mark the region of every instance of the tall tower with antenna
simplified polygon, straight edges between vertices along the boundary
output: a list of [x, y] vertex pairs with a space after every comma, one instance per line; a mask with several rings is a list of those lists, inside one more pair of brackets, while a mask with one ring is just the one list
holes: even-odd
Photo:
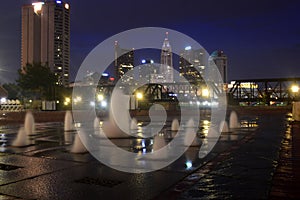
[[168, 37], [168, 32], [166, 32], [166, 38], [165, 38], [162, 46], [161, 55], [161, 74], [165, 77], [164, 82], [166, 82], [170, 83], [174, 81], [173, 74], [173, 63], [172, 54], [172, 50]]

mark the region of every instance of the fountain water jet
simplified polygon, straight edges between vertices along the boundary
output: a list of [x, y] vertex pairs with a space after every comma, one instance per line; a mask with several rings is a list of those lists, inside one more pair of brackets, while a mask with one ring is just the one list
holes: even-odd
[[100, 128], [100, 121], [98, 117], [97, 116], [94, 120], [94, 128], [95, 130], [99, 130]]
[[237, 114], [235, 111], [232, 111], [230, 114], [229, 123], [229, 127], [232, 128], [240, 128], [240, 125]]
[[[85, 146], [83, 144], [79, 135], [79, 133], [77, 133], [75, 137], [74, 143], [70, 151], [72, 153], [83, 153], [87, 152], [87, 150]], [[84, 132], [80, 131], [82, 132], [81, 134]]]
[[155, 159], [163, 159], [168, 157], [168, 155], [167, 151], [164, 147], [167, 145], [165, 140], [164, 136], [160, 135], [156, 135], [154, 138], [153, 145], [152, 149], [155, 154], [153, 154], [152, 158]]
[[[197, 138], [195, 130], [192, 128], [187, 128], [185, 133], [184, 140], [184, 146], [198, 146], [200, 145]], [[192, 143], [189, 142], [192, 140]]]
[[225, 121], [221, 121], [219, 128], [219, 130], [221, 133], [225, 133], [229, 132], [228, 123]]
[[195, 123], [193, 119], [191, 117], [186, 124], [186, 127], [190, 128], [195, 127]]
[[179, 129], [179, 123], [178, 119], [174, 118], [176, 119], [173, 119], [171, 127], [172, 132], [173, 131], [178, 131]]
[[130, 126], [131, 131], [132, 130], [137, 130], [138, 128], [137, 122], [136, 118], [132, 118]]
[[27, 135], [31, 135], [34, 134], [35, 130], [35, 121], [33, 115], [31, 111], [27, 111], [25, 117], [24, 128]]
[[153, 146], [153, 151], [157, 151], [167, 145], [166, 144], [164, 137], [165, 136], [157, 135], [154, 137]]
[[206, 137], [203, 141], [201, 146], [200, 149], [198, 156], [201, 160], [203, 158], [210, 152], [217, 142], [219, 138], [220, 132], [216, 130], [216, 127], [210, 127], [208, 131], [208, 133]]
[[71, 111], [66, 111], [64, 121], [64, 130], [66, 131], [70, 131], [74, 130], [73, 119], [73, 117]]
[[130, 137], [130, 125], [129, 105], [128, 103], [129, 101], [129, 97], [128, 95], [124, 95], [122, 91], [119, 89], [114, 89], [114, 90], [111, 97], [111, 103], [110, 105], [108, 121], [104, 121], [102, 127], [103, 133], [109, 138], [126, 138]]
[[64, 140], [65, 144], [72, 144], [73, 138], [72, 132], [65, 131], [64, 134]]
[[26, 131], [25, 131], [24, 127], [21, 127], [18, 131], [18, 133], [16, 139], [13, 141], [12, 146], [18, 147], [27, 146], [30, 144], [29, 140], [28, 140]]
[[130, 137], [130, 136], [121, 130], [118, 126], [114, 120], [115, 119], [109, 118], [109, 120], [108, 121], [104, 121], [102, 127], [102, 133], [106, 135], [107, 138], [126, 138]]
[[[199, 142], [197, 141], [196, 130], [195, 130], [196, 128], [194, 120], [192, 118], [188, 120], [185, 127], [186, 127], [186, 130], [184, 136], [184, 146], [199, 146]], [[192, 140], [192, 144], [191, 142]]]

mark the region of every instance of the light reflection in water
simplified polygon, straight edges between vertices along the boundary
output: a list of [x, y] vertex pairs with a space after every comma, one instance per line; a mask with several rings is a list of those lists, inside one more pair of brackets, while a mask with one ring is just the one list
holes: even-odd
[[[138, 125], [137, 136], [140, 138], [134, 138], [131, 136], [127, 138], [123, 139], [112, 139], [113, 142], [119, 140], [121, 145], [119, 147], [136, 153], [139, 155], [147, 154], [152, 152], [155, 145], [154, 142], [154, 136], [147, 138], [143, 138], [143, 135], [150, 135], [148, 130], [142, 126], [148, 123], [145, 122], [139, 122]], [[207, 138], [209, 134], [209, 129], [212, 123], [208, 120], [201, 120], [199, 124], [199, 129], [197, 133], [198, 138], [201, 142], [200, 145], [207, 145], [212, 138]], [[166, 145], [176, 137], [176, 132], [172, 132], [170, 128], [171, 122], [166, 124], [166, 125], [157, 135], [161, 139], [160, 143]], [[16, 130], [13, 137], [8, 134], [4, 133], [0, 133], [0, 151], [5, 151], [6, 147], [10, 145], [11, 139], [15, 137]], [[257, 118], [249, 120], [241, 120], [241, 127], [256, 127], [258, 126], [257, 122]], [[182, 167], [187, 161], [190, 161], [192, 165], [195, 158], [190, 159], [184, 159]], [[237, 140], [235, 137], [239, 135], [236, 132], [236, 135], [230, 135], [229, 140]], [[73, 137], [69, 143], [59, 143], [59, 145], [63, 145], [67, 146], [71, 144], [74, 138]], [[77, 128], [84, 127], [84, 125], [80, 123], [76, 123], [75, 125]], [[38, 140], [43, 138], [45, 136], [38, 136], [32, 140]], [[101, 136], [99, 132], [98, 137], [97, 135], [91, 136], [101, 140]], [[61, 127], [55, 127], [51, 126], [52, 129], [57, 129], [61, 130]], [[65, 140], [64, 137], [56, 137], [63, 141]], [[100, 121], [100, 127], [104, 126], [103, 125], [103, 121]], [[48, 138], [53, 137], [46, 134]], [[74, 136], [74, 131], [70, 135]], [[118, 141], [114, 144], [118, 145]], [[192, 147], [195, 149], [200, 147]], [[44, 131], [50, 131], [45, 129]], [[44, 139], [46, 141], [48, 139]], [[190, 164], [186, 165], [189, 166]]]
[[[154, 141], [155, 135], [153, 137], [147, 138], [142, 137], [149, 134], [149, 130], [143, 128], [143, 125], [148, 124], [140, 121], [138, 124], [138, 131], [136, 136], [139, 138], [130, 138], [130, 151], [135, 152], [139, 154], [143, 154], [151, 152], [153, 152], [153, 147], [156, 146]], [[201, 120], [199, 124], [199, 129], [197, 133], [198, 140], [200, 141], [200, 145], [199, 146], [203, 145], [207, 145], [209, 141], [207, 140], [211, 140], [216, 136], [208, 136], [211, 123], [210, 121], [205, 119], [206, 120]], [[158, 136], [160, 142], [158, 143], [163, 143], [166, 145], [173, 140], [174, 137], [176, 137], [176, 134], [174, 135], [167, 123], [167, 125], [155, 136]], [[256, 127], [258, 126], [257, 122], [257, 118], [246, 120], [241, 120], [241, 127], [245, 127], [249, 128], [252, 127]], [[228, 138], [228, 141], [237, 140], [240, 136], [236, 133], [232, 134], [229, 134], [227, 138]], [[99, 122], [102, 123], [104, 122]]]
[[203, 120], [202, 125], [201, 129], [202, 127], [202, 133], [204, 137], [207, 137], [210, 125], [210, 121], [208, 120]]
[[244, 128], [253, 128], [258, 127], [257, 120], [258, 119], [252, 120], [248, 119], [246, 120], [241, 120], [241, 127]]
[[74, 124], [75, 128], [80, 128], [82, 124], [80, 123], [76, 123]]
[[7, 146], [8, 138], [7, 139], [6, 134], [2, 133], [0, 136], [0, 143], [1, 147], [0, 145], [0, 151], [3, 152], [5, 151], [5, 147]]
[[193, 166], [191, 161], [187, 161], [185, 164], [187, 170], [188, 169], [192, 168], [192, 166]]

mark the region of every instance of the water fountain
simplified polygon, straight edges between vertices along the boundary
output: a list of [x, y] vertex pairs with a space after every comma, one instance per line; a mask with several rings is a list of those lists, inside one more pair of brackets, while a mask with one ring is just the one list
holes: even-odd
[[174, 131], [178, 131], [179, 129], [179, 123], [178, 119], [174, 118], [176, 119], [173, 119], [171, 126], [171, 130]]
[[155, 154], [151, 157], [154, 159], [163, 159], [168, 157], [168, 154], [166, 149], [163, 148], [167, 145], [165, 139], [163, 135], [156, 135], [154, 138], [152, 150], [157, 154]]
[[153, 146], [153, 151], [157, 151], [165, 146], [166, 146], [166, 142], [164, 138], [165, 137], [161, 135], [157, 135], [154, 137]]
[[221, 133], [225, 133], [229, 132], [228, 123], [225, 121], [221, 121], [219, 128], [219, 130]]
[[97, 117], [96, 116], [93, 123], [94, 135], [99, 136], [101, 136], [101, 131], [104, 132], [101, 130], [100, 123], [100, 119]]
[[64, 134], [64, 140], [65, 144], [72, 144], [73, 140], [73, 136], [72, 132], [68, 131], [65, 131]]
[[232, 128], [240, 128], [240, 125], [237, 114], [235, 111], [232, 111], [230, 114], [229, 123], [229, 127]]
[[27, 137], [27, 134], [24, 127], [21, 127], [18, 131], [18, 133], [16, 139], [12, 142], [12, 146], [19, 147], [28, 146], [30, 143]]
[[132, 130], [137, 130], [138, 128], [137, 122], [136, 118], [132, 118], [130, 126], [131, 131]]
[[97, 130], [101, 129], [100, 128], [100, 121], [98, 117], [95, 117], [93, 125], [94, 125], [94, 129]]
[[79, 135], [79, 133], [82, 134], [85, 132], [80, 131], [76, 134], [75, 138], [74, 143], [70, 151], [72, 153], [83, 153], [87, 152], [87, 150], [83, 144]]
[[129, 103], [129, 97], [128, 95], [124, 95], [122, 91], [119, 89], [114, 89], [111, 98], [109, 114], [109, 118], [108, 120], [103, 122], [102, 129], [107, 138], [127, 138], [131, 136], [126, 133], [130, 133], [130, 123], [129, 106], [128, 101]]
[[[186, 128], [184, 136], [184, 145], [187, 146], [199, 146], [199, 143], [197, 139], [196, 132], [196, 128], [194, 120], [191, 117], [191, 120], [190, 118], [186, 124]], [[192, 144], [191, 142], [192, 140]]]
[[193, 119], [191, 117], [186, 124], [186, 127], [190, 128], [195, 127], [195, 123]]
[[102, 133], [106, 135], [107, 138], [126, 138], [130, 137], [130, 136], [121, 130], [118, 126], [114, 120], [115, 119], [109, 118], [109, 120], [108, 121], [104, 121], [102, 127]]
[[[199, 144], [196, 134], [195, 128], [188, 127], [188, 129], [187, 127], [185, 132], [184, 139], [184, 146], [199, 146]], [[192, 144], [191, 142], [192, 140]]]
[[220, 133], [217, 129], [216, 131], [216, 127], [213, 127], [211, 126], [208, 131], [207, 136], [203, 139], [198, 156], [201, 160], [203, 158], [210, 152], [217, 142], [219, 138]]
[[31, 111], [27, 111], [25, 117], [24, 128], [27, 135], [31, 135], [34, 134], [35, 130], [35, 121], [33, 115]]
[[70, 131], [74, 130], [73, 119], [73, 117], [71, 111], [66, 111], [64, 121], [64, 130], [66, 131]]

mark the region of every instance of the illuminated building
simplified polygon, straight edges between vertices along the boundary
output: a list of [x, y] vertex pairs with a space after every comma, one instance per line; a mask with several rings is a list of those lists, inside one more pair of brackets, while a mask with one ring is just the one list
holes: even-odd
[[168, 31], [166, 34], [166, 37], [163, 43], [161, 51], [161, 72], [160, 72], [163, 77], [164, 77], [163, 82], [170, 83], [171, 83], [174, 81], [173, 68], [172, 51], [172, 50], [168, 37]]
[[139, 80], [143, 80], [148, 83], [162, 83], [164, 79], [160, 80], [158, 80], [158, 78], [160, 74], [160, 64], [154, 63], [154, 61], [150, 59], [143, 59], [142, 61], [142, 65], [139, 65], [138, 68], [138, 78]]
[[222, 78], [224, 83], [227, 83], [227, 55], [221, 50], [215, 50], [210, 56], [209, 61], [214, 63], [217, 67], [220, 73], [221, 77]]
[[121, 78], [122, 82], [124, 83], [128, 83], [134, 79], [134, 78], [135, 77], [126, 75], [126, 74], [128, 71], [133, 69], [134, 61], [134, 51], [132, 50], [124, 49], [120, 48], [119, 44], [116, 40], [115, 43], [115, 57], [114, 64], [116, 71], [116, 81], [117, 81]]
[[206, 64], [205, 62], [205, 58], [206, 54], [204, 49], [197, 49], [196, 51], [194, 48], [193, 50], [191, 46], [187, 46], [182, 52], [181, 50], [179, 61], [179, 66], [180, 76], [185, 77], [189, 82], [193, 82], [202, 81]]
[[58, 85], [69, 86], [70, 50], [70, 8], [69, 4], [58, 0], [54, 1], [38, 2], [22, 6], [22, 25], [21, 64], [22, 70], [27, 64], [40, 63], [43, 65], [47, 65], [58, 78]]

